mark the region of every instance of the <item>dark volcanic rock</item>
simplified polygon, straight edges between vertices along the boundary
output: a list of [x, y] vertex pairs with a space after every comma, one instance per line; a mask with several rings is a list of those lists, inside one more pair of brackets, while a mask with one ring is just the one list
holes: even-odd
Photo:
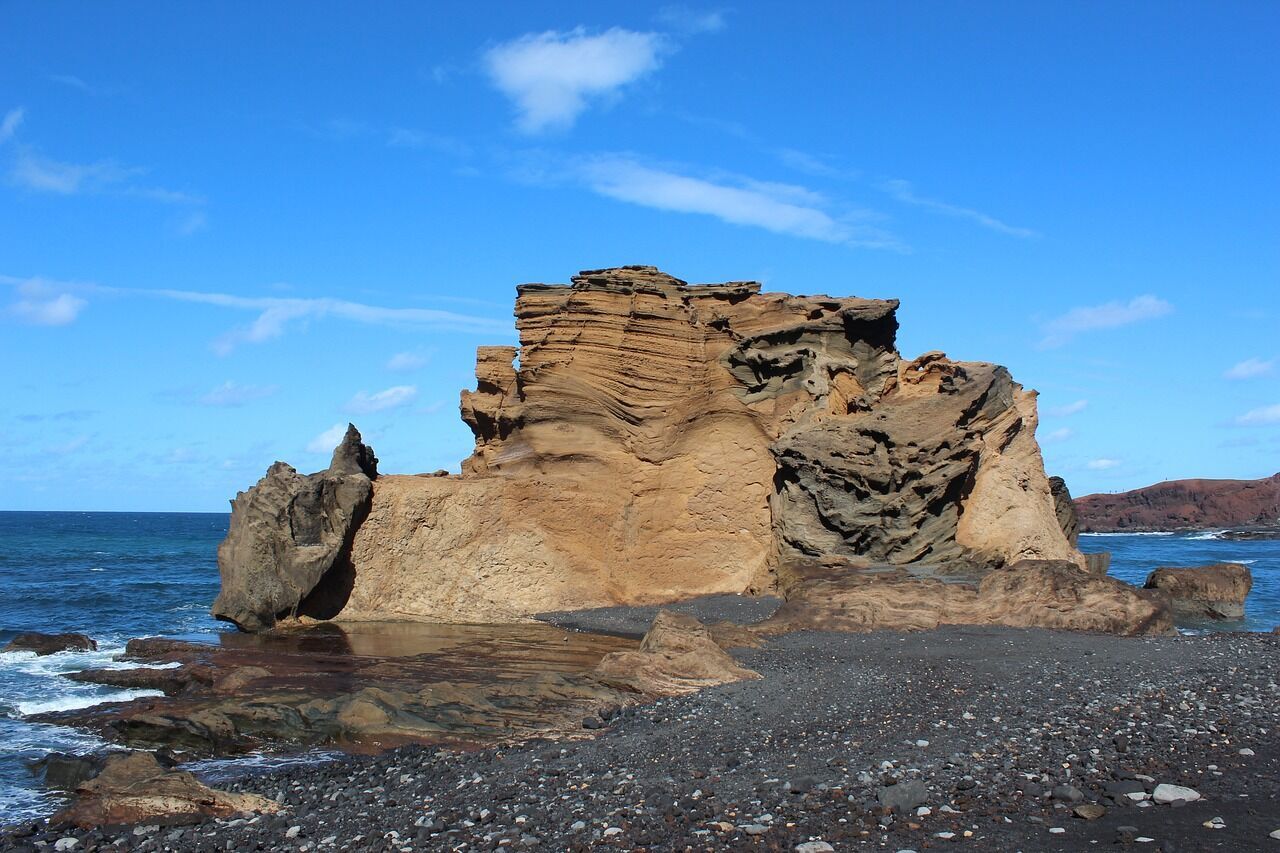
[[1070, 543], [1074, 546], [1078, 545], [1079, 522], [1072, 498], [1064, 479], [1060, 477], [1054, 476], [1049, 478], [1050, 491], [1054, 499], [1056, 513], [1060, 524]]
[[81, 784], [95, 777], [102, 769], [106, 760], [106, 755], [75, 755], [54, 752], [48, 755], [31, 765], [33, 770], [43, 774], [44, 783], [48, 788], [64, 791], [73, 791]]
[[1243, 618], [1245, 601], [1252, 587], [1252, 576], [1247, 566], [1233, 563], [1222, 563], [1211, 565], [1183, 568], [1161, 567], [1152, 572], [1145, 583], [1145, 588], [1157, 590], [1167, 596], [1175, 615], [1183, 618], [1233, 620]]
[[1260, 480], [1220, 480], [1198, 479], [1170, 481], [1123, 493], [1089, 495], [1074, 501], [1082, 529], [1088, 532], [1167, 530], [1190, 528], [1224, 528], [1253, 525], [1275, 525], [1280, 516], [1280, 473]]
[[279, 618], [301, 615], [329, 618], [344, 605], [354, 579], [350, 559], [351, 541], [370, 508], [377, 461], [371, 449], [363, 444], [355, 425], [350, 425], [340, 446], [336, 448], [329, 469], [305, 477], [285, 463], [276, 462], [253, 488], [238, 495], [232, 503], [231, 529], [217, 551], [222, 587], [211, 613], [248, 632], [271, 628]]
[[32, 651], [41, 656], [69, 650], [82, 651], [97, 650], [97, 642], [83, 634], [73, 633], [47, 634], [36, 632], [26, 632], [16, 635], [1, 651]]

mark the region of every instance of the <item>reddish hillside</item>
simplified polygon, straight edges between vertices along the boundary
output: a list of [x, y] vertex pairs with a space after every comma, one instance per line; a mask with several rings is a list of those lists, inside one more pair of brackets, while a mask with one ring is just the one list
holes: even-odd
[[1093, 532], [1223, 528], [1280, 522], [1280, 473], [1260, 480], [1227, 480], [1195, 479], [1168, 481], [1132, 491], [1114, 494], [1092, 494], [1075, 500], [1081, 531]]

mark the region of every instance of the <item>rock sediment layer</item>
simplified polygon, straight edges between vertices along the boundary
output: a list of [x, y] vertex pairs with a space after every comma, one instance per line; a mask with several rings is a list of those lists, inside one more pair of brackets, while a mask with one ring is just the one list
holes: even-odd
[[[220, 553], [224, 582], [219, 614], [252, 631], [292, 612], [351, 621], [398, 619], [452, 622], [522, 621], [539, 612], [662, 602], [709, 593], [760, 593], [781, 589], [786, 564], [807, 559], [859, 561], [911, 569], [912, 575], [980, 575], [1028, 559], [1084, 564], [1045, 472], [1036, 439], [1036, 399], [998, 365], [952, 361], [936, 351], [907, 361], [895, 349], [897, 301], [763, 293], [754, 281], [691, 286], [650, 266], [582, 272], [568, 285], [522, 284], [515, 308], [520, 347], [480, 347], [475, 390], [462, 392], [461, 413], [477, 441], [459, 476], [371, 476], [367, 516], [359, 521], [359, 501], [338, 514], [354, 528], [344, 584], [331, 581], [343, 549], [325, 548], [322, 559], [298, 567], [283, 508], [319, 487], [276, 468], [254, 491], [238, 497], [229, 541], [249, 543]], [[1082, 608], [1116, 605], [1117, 593], [1079, 599]], [[331, 602], [325, 613], [306, 604], [317, 595]], [[254, 586], [259, 576], [267, 581], [267, 596]]]

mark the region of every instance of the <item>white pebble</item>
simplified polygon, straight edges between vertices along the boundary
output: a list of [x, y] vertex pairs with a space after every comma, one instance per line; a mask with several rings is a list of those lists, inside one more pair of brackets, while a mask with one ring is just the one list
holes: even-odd
[[1239, 755], [1249, 757], [1254, 756], [1255, 752], [1251, 749], [1247, 748], [1239, 749]]
[[1052, 834], [1065, 834], [1065, 829], [1060, 827], [1051, 827], [1048, 831]]
[[917, 817], [923, 817], [928, 816], [933, 812], [930, 808], [926, 806], [921, 806], [917, 808], [916, 813]]
[[298, 836], [302, 828], [298, 825], [291, 826], [286, 832], [284, 836], [288, 839], [292, 839]]

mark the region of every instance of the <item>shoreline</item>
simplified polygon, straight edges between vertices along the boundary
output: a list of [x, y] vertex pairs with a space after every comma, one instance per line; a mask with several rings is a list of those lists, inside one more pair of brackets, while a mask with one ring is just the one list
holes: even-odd
[[[78, 850], [101, 848], [123, 837], [130, 849], [320, 849], [492, 849], [501, 838], [516, 848], [787, 849], [814, 839], [845, 849], [864, 844], [901, 849], [939, 844], [945, 831], [985, 849], [1059, 850], [1113, 842], [1124, 825], [1170, 849], [1258, 849], [1280, 822], [1280, 636], [1254, 633], [1138, 638], [1033, 629], [954, 627], [913, 633], [838, 634], [803, 631], [771, 639], [760, 648], [733, 650], [733, 657], [765, 677], [626, 708], [592, 739], [534, 740], [464, 752], [412, 745], [376, 755], [247, 775], [219, 787], [284, 801], [284, 814], [143, 831], [50, 831], [0, 836], [4, 849], [34, 848], [34, 841], [75, 837]], [[1183, 807], [1116, 805], [1106, 792], [1136, 775], [1196, 788], [1206, 799]], [[923, 782], [925, 814], [882, 814], [878, 798]], [[1098, 821], [1071, 817], [1075, 794], [1107, 810]], [[1213, 817], [1224, 818], [1224, 830], [1201, 826]]]

